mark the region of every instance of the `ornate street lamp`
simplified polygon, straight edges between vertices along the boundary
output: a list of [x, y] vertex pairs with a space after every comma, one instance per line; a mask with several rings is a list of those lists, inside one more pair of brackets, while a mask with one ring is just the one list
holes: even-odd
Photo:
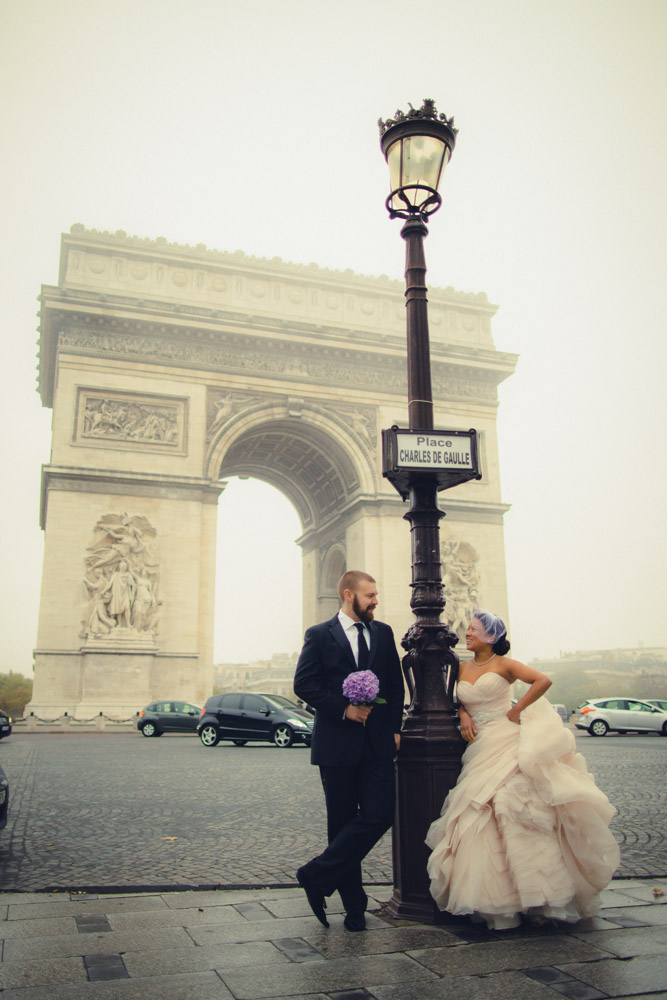
[[451, 157], [455, 145], [457, 130], [453, 126], [454, 119], [449, 119], [443, 114], [438, 115], [434, 102], [426, 98], [420, 110], [411, 109], [407, 114], [397, 110], [394, 119], [379, 120], [381, 147], [390, 169], [391, 192], [386, 203], [391, 218], [399, 217], [408, 219], [418, 216], [424, 219], [438, 210], [442, 201], [438, 189], [446, 165]]
[[[439, 814], [446, 794], [457, 780], [464, 744], [457, 730], [452, 696], [459, 662], [453, 648], [459, 639], [439, 618], [444, 607], [438, 523], [444, 515], [437, 504], [437, 489], [479, 477], [475, 431], [469, 431], [468, 449], [458, 477], [428, 464], [435, 449], [422, 445], [431, 440], [450, 446], [450, 454], [461, 455], [451, 433], [434, 431], [429, 338], [423, 241], [428, 232], [425, 220], [442, 205], [437, 189], [454, 147], [457, 133], [452, 120], [437, 112], [433, 100], [425, 100], [420, 110], [397, 111], [393, 118], [379, 121], [381, 146], [390, 170], [391, 191], [386, 203], [391, 218], [405, 219], [401, 234], [406, 242], [406, 291], [409, 430], [401, 434], [416, 447], [399, 449], [395, 443], [402, 436], [397, 427], [385, 432], [385, 472], [410, 505], [405, 517], [411, 525], [412, 573], [411, 607], [416, 618], [403, 639], [403, 668], [412, 700], [404, 724], [397, 769], [397, 811], [393, 837], [394, 891], [388, 909], [393, 916], [433, 923], [442, 918], [430, 895], [426, 866], [428, 850], [423, 840], [430, 824]], [[403, 464], [416, 467], [399, 469], [403, 455]]]

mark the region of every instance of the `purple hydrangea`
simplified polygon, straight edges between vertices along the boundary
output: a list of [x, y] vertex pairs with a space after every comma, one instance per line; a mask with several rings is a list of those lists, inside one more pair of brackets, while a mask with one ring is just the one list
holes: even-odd
[[367, 670], [351, 672], [345, 679], [342, 688], [343, 694], [353, 705], [372, 704], [376, 699], [379, 692], [379, 680], [373, 671]]

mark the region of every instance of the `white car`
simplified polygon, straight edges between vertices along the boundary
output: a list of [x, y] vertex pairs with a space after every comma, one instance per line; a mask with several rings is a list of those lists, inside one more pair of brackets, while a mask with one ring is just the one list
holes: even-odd
[[591, 736], [605, 736], [608, 732], [613, 731], [623, 734], [630, 732], [656, 732], [663, 736], [667, 736], [667, 711], [662, 710], [646, 701], [627, 698], [607, 698], [603, 699], [588, 700], [577, 708], [574, 720], [574, 724], [577, 729], [587, 730]]

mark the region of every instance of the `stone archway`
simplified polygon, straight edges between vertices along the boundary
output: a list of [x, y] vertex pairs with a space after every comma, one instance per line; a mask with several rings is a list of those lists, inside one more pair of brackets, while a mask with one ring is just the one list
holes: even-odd
[[[337, 605], [336, 584], [345, 569], [345, 559], [335, 580], [331, 580], [332, 552], [345, 553], [345, 545], [335, 541], [346, 536], [346, 521], [355, 520], [354, 508], [376, 496], [380, 485], [374, 444], [368, 432], [363, 437], [355, 427], [356, 411], [354, 407], [290, 401], [280, 404], [273, 399], [257, 399], [251, 393], [235, 399], [229, 393], [225, 397], [225, 419], [219, 420], [220, 400], [214, 396], [210, 407], [215, 427], [208, 435], [207, 472], [212, 479], [243, 475], [262, 479], [284, 492], [299, 514], [303, 529], [299, 542], [305, 552], [312, 549], [315, 587], [304, 592], [304, 620], [310, 623], [333, 614]], [[352, 554], [358, 561], [364, 558], [351, 543]], [[375, 422], [375, 415], [367, 408], [366, 420]]]
[[[216, 506], [226, 476], [249, 475], [268, 481], [289, 497], [302, 521], [304, 627], [333, 614], [337, 605], [334, 585], [345, 567], [367, 568], [379, 581], [383, 614], [399, 635], [409, 626], [409, 535], [400, 500], [380, 474], [380, 429], [405, 422], [406, 392], [403, 283], [205, 250], [73, 228], [62, 240], [60, 284], [42, 289], [39, 383], [43, 404], [54, 408], [52, 459], [43, 469], [42, 522], [46, 535], [33, 703], [36, 714], [129, 715], [155, 697], [203, 701], [211, 691], [214, 605]], [[495, 435], [497, 384], [513, 372], [515, 357], [495, 351], [490, 332], [491, 307], [484, 296], [431, 288], [432, 363], [436, 421], [455, 428], [477, 427], [481, 437], [483, 478], [446, 496], [448, 521], [477, 554], [480, 598], [506, 615], [502, 514]]]
[[339, 542], [334, 542], [325, 552], [323, 556], [320, 574], [319, 601], [320, 616], [323, 621], [335, 615], [340, 605], [340, 601], [337, 591], [337, 584], [341, 577], [348, 567], [344, 546]]
[[206, 473], [212, 480], [233, 475], [254, 475], [269, 481], [288, 496], [300, 514], [305, 530], [322, 525], [356, 494], [373, 495], [379, 489], [378, 474], [373, 467], [375, 448], [356, 434], [352, 425], [352, 408], [341, 405], [337, 407], [261, 399], [247, 393], [243, 400], [236, 402], [228, 418], [209, 431], [209, 444], [206, 460]]

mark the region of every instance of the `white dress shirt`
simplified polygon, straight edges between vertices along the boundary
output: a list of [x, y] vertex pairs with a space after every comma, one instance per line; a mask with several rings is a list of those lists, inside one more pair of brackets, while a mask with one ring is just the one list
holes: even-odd
[[[338, 612], [338, 618], [352, 649], [355, 660], [358, 666], [358, 655], [359, 633], [356, 627], [357, 622], [341, 610]], [[367, 625], [362, 622], [364, 635], [370, 653], [371, 645], [371, 634]]]

